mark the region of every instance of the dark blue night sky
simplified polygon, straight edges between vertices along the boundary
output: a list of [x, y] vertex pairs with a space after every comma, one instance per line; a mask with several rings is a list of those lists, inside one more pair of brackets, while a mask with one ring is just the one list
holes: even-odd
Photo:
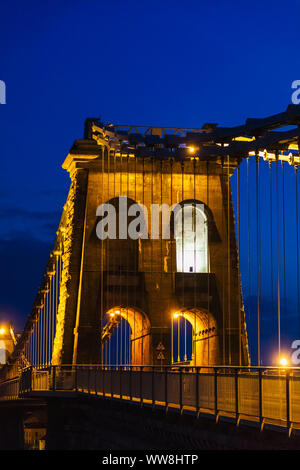
[[[1, 219], [0, 234], [1, 246], [0, 316], [4, 319], [8, 318], [20, 329], [28, 315], [45, 266], [69, 187], [69, 177], [60, 167], [74, 139], [82, 137], [85, 117], [99, 117], [110, 123], [198, 127], [207, 121], [226, 126], [242, 124], [247, 117], [262, 117], [283, 111], [291, 102], [291, 83], [300, 78], [300, 0], [204, 1], [197, 0], [133, 1], [57, 1], [1, 1], [0, 14], [0, 79], [5, 81], [7, 88], [7, 105], [0, 105], [0, 205]], [[297, 297], [295, 279], [295, 220], [292, 207], [285, 217], [289, 220], [286, 236], [286, 255], [293, 267], [287, 268], [288, 290], [286, 296], [285, 319], [288, 342], [300, 335], [296, 309]], [[270, 351], [276, 348], [276, 313], [271, 302], [269, 245], [266, 241], [270, 218], [266, 205], [264, 212], [263, 251], [266, 256], [262, 270], [264, 285], [262, 292], [264, 349]], [[246, 301], [251, 352], [255, 359], [256, 298], [255, 268], [253, 264], [252, 288], [248, 286], [246, 232], [244, 228], [241, 247], [243, 289]], [[289, 167], [286, 178], [286, 186], [294, 188], [294, 178]], [[266, 167], [263, 177], [267, 180], [269, 173]], [[270, 354], [265, 352], [265, 360], [270, 361]], [[294, 189], [286, 195], [292, 198]], [[261, 191], [268, 191], [264, 184]]]

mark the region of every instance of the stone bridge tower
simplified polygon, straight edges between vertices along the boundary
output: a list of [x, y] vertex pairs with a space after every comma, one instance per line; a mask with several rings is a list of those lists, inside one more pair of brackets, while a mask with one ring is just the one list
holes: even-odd
[[[191, 147], [196, 138], [209, 131], [204, 128], [197, 131], [181, 130], [172, 134], [166, 129], [156, 128], [143, 129], [106, 126], [96, 120], [87, 120], [85, 139], [75, 141], [62, 167], [70, 173], [71, 187], [64, 209], [58, 235], [62, 240], [63, 267], [52, 364], [101, 364], [101, 343], [122, 317], [127, 319], [131, 330], [132, 364], [170, 364], [172, 344], [171, 331], [174, 318], [183, 317], [191, 323], [193, 332], [193, 354], [190, 365], [249, 364], [248, 348], [235, 233], [230, 177], [239, 163], [237, 158], [225, 158], [209, 152], [203, 153], [200, 146]], [[100, 240], [95, 231], [100, 218], [96, 214], [99, 205], [110, 202], [118, 210], [119, 197], [125, 197], [129, 208], [134, 202], [148, 209], [147, 237], [134, 240], [121, 238]], [[175, 236], [172, 213], [167, 227], [160, 226], [159, 234], [154, 237], [151, 219], [153, 204], [193, 208], [200, 206], [205, 229], [204, 239], [196, 254], [184, 248], [185, 235]], [[170, 230], [167, 237], [161, 236], [166, 228]], [[108, 317], [108, 323], [102, 323]]]

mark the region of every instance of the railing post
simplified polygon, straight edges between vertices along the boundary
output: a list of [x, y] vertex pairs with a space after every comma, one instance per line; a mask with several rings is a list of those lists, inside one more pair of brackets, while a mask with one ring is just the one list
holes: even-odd
[[56, 366], [52, 366], [53, 370], [52, 385], [52, 390], [55, 391], [56, 389]]
[[235, 401], [236, 417], [236, 421], [237, 427], [239, 424], [239, 388], [238, 384], [239, 374], [239, 370], [237, 367], [235, 370]]
[[110, 365], [110, 384], [111, 390], [110, 388], [111, 394], [111, 401], [113, 398], [113, 369]]
[[165, 367], [165, 410], [167, 413], [168, 407], [168, 367]]
[[90, 395], [90, 366], [88, 366], [88, 392]]
[[28, 387], [29, 385], [29, 390], [27, 390], [31, 392], [33, 389], [34, 374], [33, 370], [33, 366], [31, 366], [29, 370], [29, 382]]
[[129, 372], [130, 370], [129, 379], [129, 387], [130, 397], [130, 401], [132, 401], [132, 366], [129, 366]]
[[155, 405], [155, 382], [154, 384], [155, 376], [155, 370], [153, 365], [152, 368], [152, 406], [154, 409]]
[[[26, 375], [24, 378], [24, 373], [22, 370], [21, 373], [19, 383], [19, 393], [24, 393], [26, 390]], [[5, 385], [4, 387], [1, 383], [1, 395], [3, 394], [2, 390], [5, 390]]]
[[[24, 372], [21, 371], [21, 373], [19, 381], [19, 393], [24, 393], [26, 385], [26, 383], [23, 383], [26, 381], [26, 377], [24, 377]], [[1, 391], [3, 386], [4, 385], [1, 385]], [[2, 391], [1, 394], [3, 393]]]
[[214, 368], [214, 385], [215, 403], [215, 410], [216, 422], [218, 422], [218, 388], [217, 384], [218, 370], [217, 368]]
[[75, 391], [78, 392], [78, 380], [77, 371], [78, 369], [76, 364], [75, 367]]
[[260, 429], [262, 432], [264, 423], [263, 419], [263, 415], [262, 398], [262, 370], [263, 369], [259, 368], [259, 415]]
[[198, 418], [200, 413], [199, 402], [199, 369], [200, 368], [196, 367], [196, 400], [196, 415]]
[[122, 381], [123, 369], [121, 365], [119, 369], [120, 375], [120, 400], [122, 400]]
[[143, 366], [141, 366], [140, 373], [140, 403], [142, 407], [143, 405], [143, 390], [142, 386], [143, 380]]
[[[29, 379], [29, 375], [28, 371], [22, 371], [21, 373], [20, 382], [20, 386], [19, 386], [21, 393], [23, 393], [27, 391]], [[4, 389], [5, 391], [5, 388]]]
[[98, 371], [98, 367], [97, 366], [94, 370], [95, 380], [95, 393], [96, 397], [98, 395], [97, 384]]
[[288, 370], [286, 373], [286, 416], [288, 432], [289, 437], [290, 437], [292, 430], [292, 428], [290, 418], [290, 373]]
[[182, 404], [182, 400], [183, 402], [182, 397], [182, 369], [180, 366], [179, 379], [179, 402], [180, 410], [180, 414], [182, 414], [183, 409]]

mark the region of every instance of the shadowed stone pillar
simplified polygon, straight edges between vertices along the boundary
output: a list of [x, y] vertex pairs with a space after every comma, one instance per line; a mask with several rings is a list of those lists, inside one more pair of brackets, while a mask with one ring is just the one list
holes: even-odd
[[72, 364], [73, 359], [74, 341], [74, 329], [76, 325], [76, 316], [77, 312], [78, 296], [81, 286], [81, 273], [85, 222], [86, 204], [86, 198], [88, 178], [88, 171], [85, 166], [89, 159], [94, 158], [99, 154], [99, 148], [96, 154], [91, 154], [94, 146], [89, 147], [90, 143], [89, 141], [86, 147], [87, 155], [81, 155], [76, 154], [76, 144], [74, 150], [74, 154], [68, 156], [63, 167], [69, 171], [71, 179], [71, 185], [69, 193], [64, 209], [61, 226], [63, 245], [63, 252], [62, 256], [63, 264], [62, 279], [61, 281], [57, 321], [52, 363], [55, 364]]
[[12, 406], [6, 403], [7, 404], [2, 403], [0, 406], [0, 450], [24, 450], [24, 434], [23, 415], [22, 406]]

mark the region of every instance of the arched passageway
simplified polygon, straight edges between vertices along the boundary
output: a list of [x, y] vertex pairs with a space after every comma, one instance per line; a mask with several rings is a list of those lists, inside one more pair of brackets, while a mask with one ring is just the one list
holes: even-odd
[[204, 309], [199, 309], [194, 308], [190, 309], [183, 309], [174, 313], [172, 320], [172, 359], [173, 363], [186, 363], [193, 366], [212, 366], [218, 364], [219, 360], [219, 339], [217, 335], [217, 327], [216, 322], [212, 314]]
[[150, 356], [150, 323], [146, 314], [135, 308], [129, 307], [123, 307], [117, 306], [108, 310], [103, 320], [102, 335], [102, 361], [104, 365], [149, 365], [151, 361]]

